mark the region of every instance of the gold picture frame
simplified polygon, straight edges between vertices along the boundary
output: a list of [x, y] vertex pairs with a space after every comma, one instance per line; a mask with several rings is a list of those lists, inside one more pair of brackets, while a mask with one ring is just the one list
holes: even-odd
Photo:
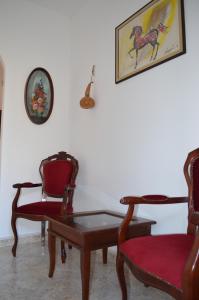
[[115, 82], [118, 83], [167, 61], [185, 53], [186, 51], [185, 31], [184, 10], [184, 4], [183, 0], [153, 0], [143, 7], [115, 28]]

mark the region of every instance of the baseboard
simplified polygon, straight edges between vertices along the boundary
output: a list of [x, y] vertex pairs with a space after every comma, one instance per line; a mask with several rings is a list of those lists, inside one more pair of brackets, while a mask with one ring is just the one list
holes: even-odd
[[[41, 238], [40, 234], [31, 234], [33, 235], [28, 235], [20, 236], [19, 239], [18, 243], [19, 245], [21, 244], [32, 243], [37, 242], [41, 240]], [[12, 246], [14, 241], [14, 239], [12, 238], [8, 238], [4, 239], [1, 239], [0, 242], [0, 247]]]

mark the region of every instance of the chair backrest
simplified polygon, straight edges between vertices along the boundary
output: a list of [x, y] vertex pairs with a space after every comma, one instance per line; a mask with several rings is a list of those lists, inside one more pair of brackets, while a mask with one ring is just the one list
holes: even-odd
[[188, 233], [192, 233], [193, 235], [196, 231], [199, 223], [199, 147], [188, 154], [184, 167], [184, 172], [188, 187], [189, 199], [189, 203], [188, 228]]
[[65, 189], [67, 185], [73, 186], [75, 185], [75, 181], [78, 171], [78, 161], [71, 155], [67, 153], [62, 151], [43, 160], [42, 161], [39, 168], [40, 174], [42, 179], [43, 191], [46, 195], [51, 197], [62, 198], [64, 195]]

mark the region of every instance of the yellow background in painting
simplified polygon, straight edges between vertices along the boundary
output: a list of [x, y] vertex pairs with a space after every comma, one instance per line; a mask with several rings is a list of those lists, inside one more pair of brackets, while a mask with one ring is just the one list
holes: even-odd
[[[167, 34], [172, 27], [175, 17], [177, 5], [177, 1], [175, 0], [164, 0], [160, 2], [159, 2], [155, 5], [147, 10], [146, 11], [143, 15], [142, 22], [143, 33], [147, 33], [152, 28], [157, 28], [160, 22], [161, 23], [167, 27]], [[161, 47], [161, 45], [164, 41], [166, 37], [166, 34], [160, 34], [158, 41]], [[161, 20], [161, 17], [168, 8], [169, 11], [165, 20]]]

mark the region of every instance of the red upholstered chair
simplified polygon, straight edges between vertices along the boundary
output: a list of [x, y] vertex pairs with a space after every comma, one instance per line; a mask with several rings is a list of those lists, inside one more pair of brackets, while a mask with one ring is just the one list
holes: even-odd
[[[12, 216], [11, 223], [14, 235], [14, 244], [12, 250], [13, 256], [16, 256], [16, 250], [18, 242], [18, 236], [17, 232], [16, 223], [17, 218], [21, 218], [28, 219], [34, 221], [42, 221], [42, 237], [43, 243], [45, 236], [45, 224], [46, 216], [49, 216], [61, 214], [71, 214], [73, 211], [73, 197], [75, 186], [75, 182], [78, 171], [78, 161], [71, 155], [65, 152], [58, 152], [60, 153], [51, 156], [43, 160], [42, 161], [39, 168], [40, 176], [41, 174], [42, 183], [33, 184], [29, 182], [21, 183], [14, 184], [13, 187], [17, 189], [17, 190], [12, 206]], [[23, 189], [38, 187], [41, 186], [42, 188], [42, 195], [41, 200], [36, 202], [32, 199], [31, 203], [19, 206], [18, 207], [18, 202], [21, 191]], [[61, 242], [62, 246], [62, 260], [64, 263], [66, 257], [64, 246], [64, 242]], [[59, 198], [63, 201], [49, 201], [48, 197]]]
[[[119, 231], [119, 239], [117, 261], [117, 272], [122, 292], [122, 299], [127, 300], [127, 291], [124, 272], [124, 264], [125, 262], [137, 279], [141, 281], [147, 286], [152, 286], [166, 292], [176, 299], [187, 300], [199, 300], [199, 207], [199, 148], [189, 153], [184, 166], [184, 172], [188, 186], [189, 193], [188, 197], [170, 197], [159, 195], [150, 195], [139, 197], [129, 196], [120, 200], [122, 204], [128, 205], [128, 211]], [[134, 205], [139, 204], [168, 204], [188, 202], [188, 224], [187, 233], [181, 234], [169, 234], [153, 236], [140, 237], [128, 240], [127, 236], [128, 228], [128, 224], [132, 217], [134, 209]]]

